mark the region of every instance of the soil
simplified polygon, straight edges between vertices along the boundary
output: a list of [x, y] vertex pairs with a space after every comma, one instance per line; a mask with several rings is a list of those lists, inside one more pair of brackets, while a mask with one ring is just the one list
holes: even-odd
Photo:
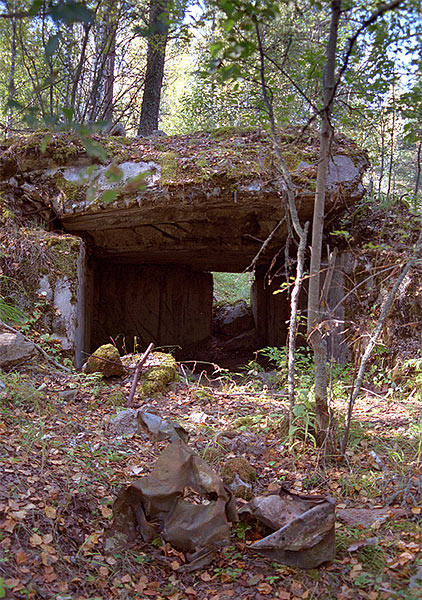
[[[219, 448], [218, 437], [224, 431], [241, 437], [244, 432], [254, 432], [261, 445], [244, 445], [241, 453], [259, 473], [253, 488], [254, 495], [275, 492], [282, 483], [295, 492], [335, 496], [339, 508], [391, 508], [391, 518], [368, 529], [337, 524], [337, 559], [317, 570], [301, 571], [271, 562], [252, 553], [248, 546], [262, 535], [260, 530], [237, 526], [232, 529], [232, 545], [218, 552], [209, 566], [193, 573], [178, 572], [187, 557], [157, 537], [151, 545], [139, 541], [119, 552], [108, 555], [104, 548], [105, 534], [113, 517], [112, 506], [119, 488], [150, 471], [166, 442], [153, 442], [144, 434], [119, 439], [109, 430], [108, 421], [126, 404], [132, 377], [104, 382], [77, 373], [67, 374], [38, 363], [21, 369], [20, 375], [3, 375], [8, 388], [0, 394], [0, 462], [0, 598], [75, 600], [153, 598], [175, 600], [296, 598], [313, 599], [340, 598], [361, 599], [418, 598], [420, 591], [417, 574], [421, 569], [421, 460], [405, 437], [410, 427], [421, 420], [422, 403], [414, 397], [390, 397], [386, 391], [369, 392], [357, 402], [351, 438], [345, 461], [336, 455], [326, 459], [314, 447], [310, 435], [290, 448], [280, 423], [285, 416], [287, 400], [282, 392], [273, 392], [254, 379], [235, 380], [223, 372], [202, 375], [198, 381], [188, 381], [187, 373], [164, 394], [142, 402], [163, 417], [181, 423], [190, 433], [189, 445], [200, 454], [214, 445]], [[345, 400], [332, 402], [337, 414], [345, 413]], [[73, 388], [77, 396], [66, 401], [60, 393]], [[403, 456], [401, 461], [387, 448], [393, 448]], [[364, 541], [375, 536], [377, 541], [375, 546]], [[229, 453], [218, 462], [212, 462], [217, 470]], [[358, 549], [347, 551], [353, 541]], [[401, 516], [393, 515], [399, 507]]]

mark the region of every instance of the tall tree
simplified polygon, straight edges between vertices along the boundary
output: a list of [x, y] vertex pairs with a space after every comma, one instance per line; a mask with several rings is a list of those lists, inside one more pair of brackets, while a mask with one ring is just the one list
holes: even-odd
[[323, 73], [323, 106], [321, 111], [320, 142], [316, 189], [313, 218], [310, 273], [308, 297], [308, 337], [314, 353], [315, 379], [315, 401], [316, 413], [319, 429], [318, 435], [321, 443], [328, 432], [329, 416], [327, 401], [327, 352], [326, 341], [321, 330], [320, 283], [321, 260], [322, 248], [327, 175], [330, 158], [330, 149], [332, 137], [334, 132], [330, 119], [335, 93], [335, 74], [338, 32], [341, 13], [341, 0], [332, 0], [331, 5], [331, 15], [329, 35], [326, 50], [326, 62]]
[[17, 20], [15, 15], [16, 11], [16, 0], [8, 0], [6, 4], [7, 9], [10, 16], [11, 27], [12, 29], [10, 44], [10, 69], [9, 74], [8, 97], [8, 110], [7, 125], [9, 128], [13, 127], [13, 103], [15, 98], [16, 86], [15, 77], [17, 53]]
[[141, 108], [140, 120], [138, 130], [138, 135], [142, 136], [149, 135], [158, 128], [160, 104], [164, 73], [165, 58], [169, 32], [169, 16], [170, 0], [150, 0], [149, 11], [149, 25], [148, 38], [147, 61], [144, 90]]

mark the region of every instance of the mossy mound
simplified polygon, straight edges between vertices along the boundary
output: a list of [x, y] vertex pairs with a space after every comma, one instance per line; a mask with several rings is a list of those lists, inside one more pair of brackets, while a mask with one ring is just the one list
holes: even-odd
[[212, 465], [217, 465], [228, 452], [228, 450], [221, 445], [213, 446], [209, 445], [203, 450], [202, 454], [202, 458]]
[[102, 373], [104, 377], [120, 376], [124, 375], [126, 371], [121, 361], [119, 353], [116, 347], [111, 344], [107, 344], [99, 347], [89, 358], [84, 368], [84, 372], [87, 374], [98, 372]]
[[241, 457], [235, 457], [227, 459], [221, 469], [223, 481], [228, 484], [232, 483], [236, 475], [245, 483], [251, 483], [257, 479], [257, 472], [245, 458]]
[[151, 359], [146, 363], [152, 363], [141, 376], [140, 382], [137, 389], [139, 396], [143, 398], [164, 392], [168, 384], [176, 380], [177, 376], [176, 367], [176, 360], [172, 355], [160, 352], [156, 352], [151, 355]]
[[221, 469], [222, 480], [229, 486], [236, 497], [246, 500], [251, 500], [252, 496], [252, 483], [257, 479], [257, 472], [245, 458], [241, 457], [235, 457], [226, 460]]

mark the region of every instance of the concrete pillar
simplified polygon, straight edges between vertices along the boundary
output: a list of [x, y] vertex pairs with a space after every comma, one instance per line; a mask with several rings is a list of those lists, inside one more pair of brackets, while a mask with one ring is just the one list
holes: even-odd
[[94, 276], [94, 293], [91, 324], [91, 334], [90, 351], [94, 350], [100, 345], [114, 340], [118, 346], [128, 352], [132, 352], [136, 349], [144, 349], [151, 341], [158, 345], [174, 345], [185, 346], [201, 341], [211, 335], [213, 291], [212, 275], [207, 272], [199, 271], [183, 266], [159, 266], [109, 263], [104, 261], [97, 261]]
[[266, 268], [257, 268], [255, 275], [255, 280], [251, 289], [251, 304], [254, 316], [256, 327], [260, 337], [260, 343], [264, 346], [281, 346], [285, 345], [287, 337], [288, 326], [287, 322], [289, 318], [290, 309], [286, 291], [275, 295], [273, 292], [279, 289], [282, 282], [280, 278], [274, 279], [271, 284], [267, 283], [265, 275]]

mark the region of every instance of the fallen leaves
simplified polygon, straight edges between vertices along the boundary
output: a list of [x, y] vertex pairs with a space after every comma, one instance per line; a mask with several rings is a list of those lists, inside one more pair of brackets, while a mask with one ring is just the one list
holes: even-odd
[[35, 533], [31, 535], [29, 539], [29, 542], [31, 546], [41, 546], [43, 542], [43, 540], [41, 536], [37, 533]]
[[272, 593], [273, 589], [271, 585], [265, 582], [264, 582], [257, 584], [256, 588], [258, 591], [259, 592], [264, 595], [268, 595]]
[[51, 519], [55, 519], [57, 516], [57, 509], [54, 507], [50, 506], [46, 506], [44, 509], [44, 512], [47, 518]]
[[[347, 539], [337, 560], [314, 575], [257, 560], [248, 553], [248, 539], [239, 540], [233, 530], [232, 541], [237, 556], [224, 554], [205, 570], [192, 574], [183, 572], [185, 556], [170, 546], [152, 546], [143, 544], [111, 554], [104, 553], [104, 529], [113, 516], [112, 505], [115, 495], [115, 485], [131, 479], [133, 475], [146, 474], [162, 448], [138, 436], [119, 441], [110, 437], [104, 424], [116, 410], [104, 402], [109, 393], [101, 390], [101, 396], [79, 390], [78, 403], [62, 405], [59, 416], [44, 417], [42, 423], [35, 414], [25, 415], [25, 428], [8, 437], [0, 477], [0, 554], [8, 562], [0, 562], [0, 568], [7, 569], [6, 592], [23, 599], [30, 580], [36, 584], [42, 597], [102, 598], [108, 600], [139, 597], [160, 600], [218, 600], [267, 598], [271, 600], [325, 600], [324, 592], [330, 587], [339, 599], [364, 600], [384, 600], [383, 595], [369, 586], [362, 588], [361, 582], [372, 576], [366, 557], [375, 545], [377, 553], [385, 551], [387, 565], [378, 577], [388, 577], [392, 589], [399, 590], [409, 581], [422, 548], [417, 521], [422, 513], [416, 497], [406, 508], [383, 506], [380, 498], [372, 498], [359, 478], [338, 462], [324, 472], [327, 488], [334, 490], [338, 497], [339, 533]], [[191, 391], [174, 390], [164, 399], [151, 399], [154, 409], [172, 418], [189, 422], [191, 412], [204, 413], [204, 421], [216, 430], [228, 429], [240, 414], [258, 414], [278, 410], [275, 400], [265, 399], [265, 407], [250, 396], [215, 395], [215, 404], [196, 398], [193, 402]], [[309, 473], [319, 473], [318, 460], [311, 451], [297, 459], [280, 449], [280, 441], [275, 432], [259, 432], [269, 451], [261, 457], [245, 451], [259, 472], [256, 488], [278, 492], [281, 477], [295, 487], [309, 490]], [[370, 464], [368, 448], [347, 455], [353, 469], [363, 469]], [[199, 423], [193, 429], [193, 442], [200, 451], [209, 443], [208, 434]], [[33, 429], [47, 436], [41, 441], [35, 436], [30, 446], [25, 438], [29, 419]], [[356, 486], [345, 492], [344, 481], [356, 482]], [[392, 523], [403, 524], [403, 532], [393, 530]], [[362, 497], [367, 497], [365, 512], [352, 512], [362, 510]], [[55, 388], [65, 388], [68, 382], [64, 379]], [[249, 531], [250, 539], [261, 532]], [[42, 449], [46, 458], [41, 461]], [[381, 455], [386, 464], [388, 457]]]
[[18, 566], [20, 566], [24, 564], [29, 560], [25, 551], [22, 550], [15, 553], [15, 559]]

